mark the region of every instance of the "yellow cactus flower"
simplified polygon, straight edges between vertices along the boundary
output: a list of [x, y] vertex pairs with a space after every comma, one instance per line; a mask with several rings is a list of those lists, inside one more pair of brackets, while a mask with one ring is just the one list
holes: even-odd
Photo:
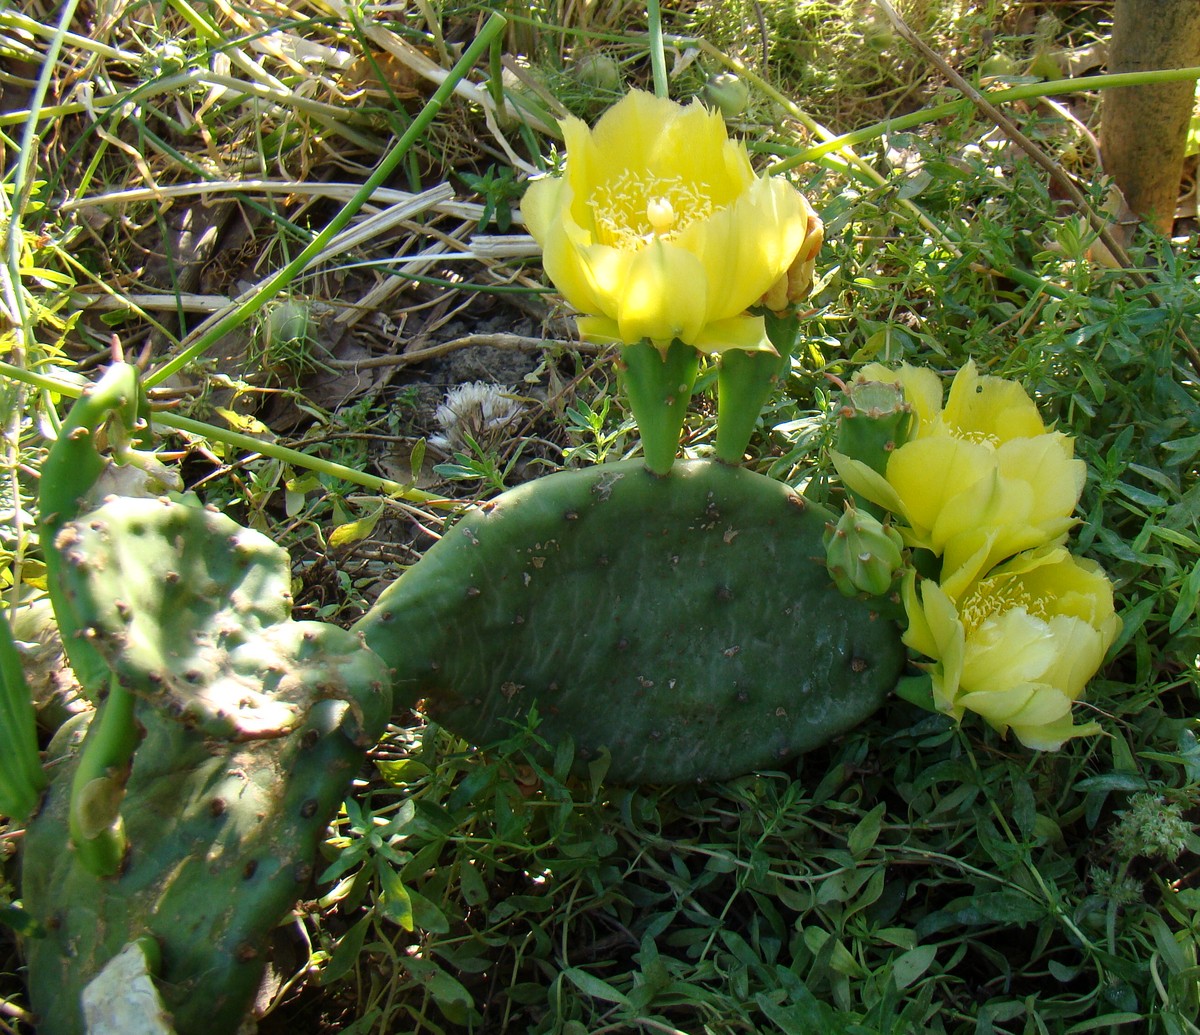
[[723, 118], [697, 102], [685, 106], [635, 90], [607, 111], [591, 130], [577, 118], [561, 122], [567, 155], [565, 175], [531, 182], [521, 206], [528, 231], [542, 245], [544, 269], [565, 299], [583, 315], [579, 331], [590, 340], [631, 344], [648, 339], [663, 350], [675, 339], [711, 354], [732, 348], [771, 351], [762, 318], [746, 314], [799, 260], [802, 267], [820, 223], [801, 194], [781, 178], [756, 177], [743, 144], [729, 140]]
[[1121, 623], [1114, 610], [1112, 584], [1096, 563], [1071, 556], [1063, 547], [1048, 546], [1021, 554], [964, 587], [959, 595], [947, 594], [945, 586], [928, 579], [918, 586], [914, 574], [906, 579], [903, 596], [910, 624], [903, 639], [914, 650], [929, 657], [935, 706], [959, 721], [966, 710], [976, 712], [1003, 735], [1010, 729], [1024, 746], [1041, 750], [1057, 750], [1065, 740], [1100, 731], [1095, 722], [1074, 726], [1070, 711], [1118, 634]]
[[1073, 438], [1046, 428], [1033, 401], [1017, 382], [979, 374], [971, 361], [956, 374], [944, 407], [929, 378], [910, 368], [897, 374], [918, 417], [912, 437], [891, 454], [882, 476], [852, 457], [834, 456], [838, 472], [849, 488], [892, 512], [907, 543], [943, 556], [942, 580], [952, 594], [1016, 553], [1061, 541], [1076, 520], [1072, 517], [1087, 474], [1084, 463], [1073, 457]]

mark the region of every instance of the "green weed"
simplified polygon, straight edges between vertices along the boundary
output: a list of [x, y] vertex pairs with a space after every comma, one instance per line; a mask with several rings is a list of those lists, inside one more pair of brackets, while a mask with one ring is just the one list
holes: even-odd
[[[683, 4], [665, 12], [671, 89], [680, 99], [700, 93], [714, 71], [737, 65], [751, 89], [735, 125], [765, 165], [817, 144], [816, 122], [836, 133], [874, 126], [856, 145], [790, 171], [824, 218], [827, 239], [799, 354], [752, 440], [749, 465], [829, 499], [830, 381], [873, 359], [953, 370], [971, 357], [984, 371], [1021, 380], [1089, 468], [1073, 543], [1115, 577], [1124, 630], [1084, 702], [1105, 733], [1052, 754], [1029, 753], [969, 718], [961, 728], [898, 697], [856, 731], [786, 768], [716, 785], [630, 788], [607, 783], [603, 759], [572, 776], [572, 745], [543, 743], [535, 715], [501, 745], [467, 745], [417, 716], [399, 715], [326, 841], [324, 867], [299, 916], [310, 943], [304, 981], [288, 986], [264, 1024], [300, 1031], [577, 1034], [618, 1032], [1029, 1035], [1118, 1030], [1183, 1035], [1200, 1024], [1200, 846], [1194, 830], [1200, 782], [1200, 374], [1190, 358], [1200, 341], [1200, 270], [1194, 242], [1133, 242], [1134, 273], [1095, 264], [1095, 234], [1049, 190], [1044, 174], [972, 109], [960, 105], [896, 129], [876, 123], [955, 98], [864, 4]], [[651, 81], [641, 9], [627, 3], [508, 5], [505, 40], [424, 127], [417, 121], [435, 87], [413, 52], [444, 72], [479, 29], [479, 4], [416, 4], [411, 12], [337, 3], [295, 8], [260, 3], [137, 5], [50, 50], [54, 10], [0, 14], [5, 61], [50, 58], [57, 80], [94, 87], [0, 115], [4, 241], [0, 583], [11, 608], [45, 590], [33, 525], [38, 467], [67, 395], [107, 359], [114, 329], [129, 353], [148, 352], [159, 431], [182, 451], [190, 488], [290, 546], [305, 616], [348, 620], [429, 543], [457, 504], [418, 486], [446, 354], [411, 363], [406, 356], [473, 333], [547, 336], [520, 390], [528, 412], [497, 438], [470, 436], [434, 470], [460, 494], [482, 499], [510, 486], [533, 456], [573, 466], [621, 458], [637, 448], [636, 431], [608, 374], [590, 372], [519, 238], [519, 192], [527, 174], [555, 161], [554, 116], [596, 114], [620, 86]], [[1042, 25], [1022, 22], [1022, 4], [908, 4], [920, 33], [969, 78], [994, 51], [1013, 56], [1019, 81], [1041, 53], [1090, 44], [1103, 32], [1086, 4]], [[1005, 108], [1053, 159], [1076, 172], [1094, 209], [1107, 195], [1081, 126], [1038, 104]], [[250, 394], [253, 425], [231, 430], [198, 422], [271, 365], [277, 391]], [[354, 368], [375, 378], [338, 406], [305, 397], [305, 375]], [[218, 207], [226, 214], [209, 253], [168, 232], [174, 214]], [[32, 1033], [10, 938], [0, 976], [3, 1027]], [[297, 261], [351, 198], [364, 202], [339, 250]], [[213, 357], [253, 316], [260, 333], [243, 378]], [[703, 455], [714, 431], [711, 388], [701, 388], [689, 417], [686, 449]], [[0, 910], [14, 901], [18, 830], [0, 825]], [[409, 149], [367, 198], [360, 188], [413, 125]], [[442, 199], [376, 220], [411, 190], [444, 186]], [[517, 241], [509, 255], [473, 247], [480, 230]], [[337, 338], [307, 318], [310, 300], [334, 310]], [[37, 67], [15, 65], [4, 86], [35, 87]], [[299, 402], [286, 421], [264, 408], [274, 394]]]

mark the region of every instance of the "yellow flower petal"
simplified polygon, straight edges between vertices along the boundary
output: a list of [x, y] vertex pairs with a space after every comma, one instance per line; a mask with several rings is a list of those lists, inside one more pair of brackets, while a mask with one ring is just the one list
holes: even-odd
[[591, 343], [604, 346], [622, 343], [620, 330], [615, 320], [600, 316], [578, 317], [577, 324], [581, 339]]
[[523, 207], [528, 232], [542, 245], [546, 273], [570, 304], [586, 316], [614, 320], [625, 342], [679, 340], [708, 352], [732, 348], [762, 349], [765, 341], [750, 324], [722, 324], [739, 318], [791, 269], [806, 246], [815, 247], [820, 237], [819, 220], [796, 190], [784, 180], [756, 178], [744, 145], [729, 139], [723, 119], [697, 102], [686, 106], [634, 90], [603, 115], [592, 130], [575, 117], [561, 121], [567, 155], [564, 177], [531, 183]]
[[1056, 642], [1052, 628], [1044, 621], [1019, 608], [1002, 612], [986, 620], [972, 630], [966, 641], [963, 677], [964, 685], [974, 691], [996, 691], [1015, 684], [1044, 681], [1046, 672], [1054, 662], [1060, 645]]
[[692, 253], [675, 245], [656, 239], [634, 255], [629, 263], [621, 296], [616, 299], [616, 319], [624, 342], [636, 342], [644, 338], [670, 340], [674, 337], [691, 344], [706, 323], [707, 277], [701, 261]]
[[863, 462], [830, 448], [829, 455], [841, 480], [847, 488], [896, 515], [901, 517], [905, 516], [905, 504], [887, 479]]
[[1046, 681], [1059, 688], [1074, 701], [1079, 697], [1087, 683], [1095, 674], [1102, 662], [1108, 645], [1105, 641], [1107, 631], [1095, 628], [1078, 618], [1055, 614], [1050, 620], [1049, 624], [1058, 649], [1054, 661], [1047, 669], [1043, 677]]
[[1086, 479], [1086, 466], [1082, 460], [1073, 459], [1073, 441], [1066, 436], [1056, 432], [1031, 437], [1011, 439], [1002, 443], [997, 450], [997, 467], [1002, 476], [1013, 481], [1021, 481], [1030, 485], [1036, 505], [1031, 512], [1036, 524], [1070, 517], [1076, 507]]
[[975, 711], [1004, 735], [1010, 727], [1023, 744], [1041, 750], [1056, 749], [1064, 740], [1098, 731], [1094, 723], [1074, 726], [1069, 712], [1100, 665], [1121, 624], [1112, 607], [1112, 585], [1097, 564], [1072, 557], [1064, 548], [1048, 546], [1022, 553], [951, 596], [944, 585], [924, 582], [918, 602], [911, 575], [904, 585], [904, 603], [910, 621], [903, 642], [933, 660], [930, 670], [937, 707], [958, 718], [965, 710]]
[[923, 645], [920, 649], [940, 662], [935, 688], [935, 697], [941, 697], [939, 704], [945, 711], [953, 708], [956, 714], [961, 714], [957, 699], [963, 674], [966, 645], [965, 632], [954, 604], [936, 583], [928, 580], [921, 585], [920, 624], [912, 638], [905, 634], [905, 642], [916, 649], [919, 641], [933, 648], [927, 651]]
[[746, 315], [708, 322], [689, 344], [704, 353], [716, 354], [733, 349], [752, 351], [776, 352], [768, 337], [763, 317]]
[[914, 531], [927, 536], [937, 524], [939, 517], [952, 501], [994, 470], [994, 452], [987, 446], [940, 434], [914, 440], [903, 445], [890, 456], [887, 468], [887, 480], [903, 504], [903, 513]]
[[529, 182], [521, 201], [521, 215], [530, 234], [540, 241], [544, 241], [549, 234], [561, 208], [566, 184], [562, 177], [542, 177]]
[[1092, 736], [1102, 732], [1100, 725], [1094, 721], [1081, 724], [1074, 724], [1071, 715], [1068, 714], [1057, 720], [1036, 725], [1014, 724], [1010, 730], [1024, 746], [1034, 750], [1051, 751], [1057, 750], [1069, 739], [1086, 736]]
[[990, 441], [997, 444], [1013, 438], [1042, 435], [1046, 429], [1035, 404], [1018, 382], [991, 376], [979, 376], [973, 361], [969, 361], [958, 372], [952, 384], [942, 416], [943, 421], [964, 437], [977, 441]]
[[[764, 178], [755, 180], [732, 204], [714, 212], [709, 218], [692, 222], [677, 234], [676, 243], [699, 257], [704, 263], [710, 288], [707, 318], [715, 321], [737, 315], [759, 300], [769, 286], [785, 274], [804, 241], [808, 223], [807, 208], [803, 198], [785, 180]], [[771, 227], [771, 233], [759, 233], [759, 227]]]
[[1011, 727], [1020, 727], [1025, 731], [1065, 719], [1070, 722], [1071, 700], [1055, 688], [1045, 684], [1019, 684], [1003, 690], [974, 692], [962, 695], [959, 700], [963, 707], [978, 714], [1003, 734]]
[[854, 380], [871, 380], [889, 383], [899, 382], [903, 389], [905, 400], [913, 409], [916, 420], [911, 438], [916, 438], [931, 432], [942, 408], [943, 389], [941, 379], [934, 370], [924, 367], [916, 367], [904, 362], [895, 369], [874, 362], [861, 369]]

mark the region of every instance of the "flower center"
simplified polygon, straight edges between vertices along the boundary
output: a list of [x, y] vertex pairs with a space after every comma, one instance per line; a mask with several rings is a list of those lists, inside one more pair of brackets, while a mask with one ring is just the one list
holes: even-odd
[[959, 615], [968, 637], [989, 618], [1018, 608], [1023, 609], [1031, 616], [1044, 619], [1049, 616], [1044, 599], [1030, 593], [1017, 578], [995, 579], [989, 579], [978, 582], [967, 596], [959, 603]]
[[966, 429], [959, 426], [950, 426], [950, 432], [952, 436], [958, 439], [980, 444], [1000, 445], [999, 435], [979, 429]]
[[638, 250], [655, 237], [668, 239], [676, 235], [693, 221], [709, 217], [715, 209], [712, 198], [702, 193], [697, 184], [687, 182], [680, 176], [658, 177], [626, 169], [610, 181], [597, 187], [589, 200], [599, 243], [628, 250]]

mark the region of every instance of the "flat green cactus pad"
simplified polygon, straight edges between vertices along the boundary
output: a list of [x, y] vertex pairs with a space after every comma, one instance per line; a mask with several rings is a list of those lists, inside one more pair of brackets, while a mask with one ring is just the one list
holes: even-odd
[[117, 687], [133, 695], [138, 742], [128, 773], [113, 774], [128, 850], [113, 876], [97, 876], [83, 864], [68, 835], [72, 780], [81, 752], [68, 750], [57, 762], [45, 802], [30, 821], [23, 847], [22, 891], [25, 906], [44, 932], [24, 942], [32, 1000], [44, 1035], [82, 1032], [81, 991], [130, 942], [148, 936], [160, 951], [159, 989], [179, 1034], [237, 1031], [264, 971], [269, 933], [311, 884], [319, 839], [391, 712], [386, 669], [356, 635], [323, 623], [290, 621], [288, 555], [268, 540], [217, 513], [157, 500], [117, 499], [65, 526], [59, 537], [66, 602], [116, 677]]
[[878, 708], [900, 675], [905, 656], [896, 624], [878, 614], [877, 603], [842, 597], [824, 568], [822, 534], [832, 514], [772, 479], [714, 462], [678, 462], [667, 477], [653, 476], [637, 460], [554, 474], [506, 493], [453, 525], [425, 557], [391, 585], [356, 629], [393, 669], [398, 704], [423, 703], [429, 717], [478, 744], [502, 739], [537, 706], [541, 734], [553, 742], [569, 734], [581, 763], [610, 751], [610, 777], [627, 783], [715, 779], [778, 765], [852, 727]]

